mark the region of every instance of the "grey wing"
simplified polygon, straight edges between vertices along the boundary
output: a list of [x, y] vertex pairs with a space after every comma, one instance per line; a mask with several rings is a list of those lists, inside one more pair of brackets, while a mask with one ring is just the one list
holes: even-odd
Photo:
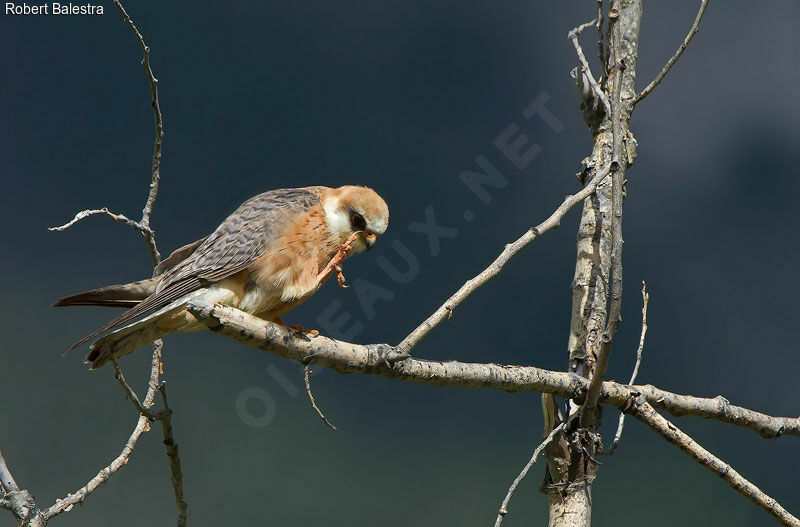
[[67, 352], [120, 325], [154, 312], [187, 294], [212, 283], [233, 275], [245, 269], [268, 250], [273, 241], [284, 231], [294, 215], [304, 212], [319, 203], [320, 186], [303, 188], [273, 190], [258, 195], [245, 202], [235, 211], [187, 258], [174, 267], [164, 272], [156, 292], [139, 304], [112, 320], [102, 328], [84, 337], [68, 348]]

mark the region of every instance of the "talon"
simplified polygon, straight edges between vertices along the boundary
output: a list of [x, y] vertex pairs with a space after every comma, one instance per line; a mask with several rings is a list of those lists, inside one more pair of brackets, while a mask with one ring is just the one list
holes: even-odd
[[278, 317], [277, 317], [272, 321], [280, 325], [304, 334], [312, 336], [319, 336], [319, 331], [315, 329], [306, 330], [302, 325], [288, 325]]
[[349, 288], [350, 286], [346, 284], [346, 279], [343, 273], [341, 265], [337, 265], [333, 268], [335, 269], [338, 285], [343, 288]]
[[313, 336], [317, 336], [319, 335], [319, 331], [315, 329], [306, 330], [302, 325], [289, 325], [287, 327], [301, 333], [306, 334]]
[[318, 274], [318, 281], [322, 281], [329, 276], [330, 272], [335, 272], [337, 276], [337, 281], [341, 287], [350, 287], [345, 285], [345, 280], [342, 273], [341, 262], [346, 258], [348, 250], [352, 249], [352, 244], [356, 237], [356, 233], [354, 233], [341, 245], [335, 255], [322, 271]]

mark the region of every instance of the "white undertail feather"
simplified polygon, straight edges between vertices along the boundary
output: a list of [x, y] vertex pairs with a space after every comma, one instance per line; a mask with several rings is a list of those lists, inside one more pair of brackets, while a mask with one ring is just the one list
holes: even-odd
[[99, 368], [108, 362], [114, 357], [118, 358], [128, 354], [172, 332], [189, 332], [206, 328], [189, 315], [184, 325], [164, 324], [164, 320], [177, 316], [184, 311], [188, 302], [196, 298], [201, 298], [213, 303], [220, 303], [237, 306], [238, 299], [233, 291], [221, 286], [226, 281], [222, 281], [209, 287], [192, 292], [174, 301], [163, 308], [135, 322], [118, 329], [99, 339], [90, 345], [90, 351], [86, 358], [86, 362], [90, 362], [92, 370]]

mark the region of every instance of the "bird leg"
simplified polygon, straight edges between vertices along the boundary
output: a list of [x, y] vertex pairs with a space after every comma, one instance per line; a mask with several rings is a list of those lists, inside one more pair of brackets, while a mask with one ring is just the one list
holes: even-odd
[[346, 280], [343, 274], [341, 264], [346, 257], [348, 252], [352, 248], [352, 244], [356, 239], [358, 233], [353, 233], [339, 248], [336, 254], [318, 276], [318, 281], [321, 283], [331, 272], [335, 272], [339, 286], [345, 288], [350, 287], [344, 283]]

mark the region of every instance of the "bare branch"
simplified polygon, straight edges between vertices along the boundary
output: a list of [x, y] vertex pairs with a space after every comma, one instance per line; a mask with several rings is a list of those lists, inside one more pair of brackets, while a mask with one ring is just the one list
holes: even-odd
[[186, 527], [187, 523], [187, 505], [184, 499], [183, 489], [182, 485], [183, 479], [178, 446], [174, 439], [171, 420], [172, 412], [168, 405], [166, 389], [166, 383], [162, 383], [159, 387], [159, 392], [162, 398], [164, 409], [160, 412], [161, 416], [159, 419], [162, 429], [162, 439], [169, 462], [171, 478], [176, 505], [177, 513], [177, 527]]
[[[585, 398], [588, 380], [573, 373], [551, 371], [529, 366], [422, 360], [408, 357], [400, 350], [387, 344], [355, 344], [336, 340], [323, 336], [301, 338], [291, 330], [228, 306], [193, 300], [187, 306], [190, 312], [211, 330], [249, 346], [270, 352], [303, 364], [312, 357], [315, 364], [330, 368], [340, 373], [357, 373], [375, 375], [417, 383], [496, 389], [512, 392], [523, 391], [538, 391], [580, 401]], [[800, 436], [800, 418], [775, 417], [730, 404], [724, 397], [706, 398], [675, 394], [649, 385], [630, 387], [619, 383], [604, 381], [600, 394], [600, 401], [621, 408], [629, 406], [633, 397], [639, 394], [655, 407], [669, 412], [676, 416], [689, 415], [726, 422], [757, 431], [765, 438], [773, 438], [782, 435]]]
[[[187, 505], [184, 499], [182, 486], [183, 478], [179, 454], [178, 446], [174, 439], [171, 420], [172, 412], [168, 405], [165, 382], [161, 382], [157, 387], [162, 399], [164, 407], [161, 411], [153, 411], [141, 403], [133, 390], [126, 381], [117, 359], [115, 358], [112, 363], [114, 367], [116, 377], [125, 392], [127, 397], [141, 415], [150, 421], [158, 420], [162, 430], [162, 439], [169, 462], [171, 477], [178, 515], [177, 526], [186, 526], [187, 516]], [[151, 377], [150, 387], [154, 386], [158, 379]], [[161, 364], [159, 359], [158, 367], [160, 372]], [[159, 349], [162, 344], [159, 339], [158, 343]]]
[[800, 527], [800, 520], [784, 509], [777, 501], [766, 494], [755, 485], [742, 476], [729, 465], [709, 452], [693, 439], [655, 411], [652, 406], [645, 401], [639, 400], [633, 406], [632, 412], [634, 416], [700, 464], [707, 468], [731, 485], [738, 492], [766, 511], [784, 526]]
[[567, 196], [558, 208], [545, 220], [537, 226], [526, 231], [522, 236], [512, 243], [505, 246], [505, 248], [492, 264], [476, 276], [468, 281], [427, 319], [415, 329], [398, 345], [398, 349], [407, 354], [422, 338], [442, 321], [451, 317], [454, 309], [473, 292], [499, 273], [507, 262], [524, 247], [546, 232], [558, 225], [567, 212], [594, 192], [599, 183], [608, 175], [610, 170], [610, 166], [597, 173], [587, 185], [575, 194]]
[[[65, 498], [56, 500], [56, 503], [45, 511], [44, 515], [48, 520], [57, 515], [71, 510], [76, 504], [80, 504], [93, 492], [128, 462], [134, 448], [142, 434], [150, 429], [148, 417], [140, 416], [134, 429], [119, 455], [107, 466], [98, 472], [99, 473], [85, 485], [74, 493], [68, 494]], [[149, 386], [144, 400], [140, 405], [147, 409], [153, 405], [156, 390], [159, 384], [159, 374], [161, 362], [161, 346], [159, 340], [155, 345], [152, 359]]]
[[[647, 331], [647, 311], [649, 299], [649, 295], [646, 291], [646, 284], [643, 280], [642, 291], [643, 304], [642, 311], [642, 323], [639, 343], [636, 354], [636, 359], [632, 374], [628, 383], [629, 387], [633, 385], [637, 376], [642, 361], [644, 344]], [[613, 442], [610, 448], [602, 453], [609, 455], [613, 454], [619, 444], [623, 430], [626, 415], [623, 410], [620, 414], [618, 425]]]
[[0, 509], [5, 509], [10, 511], [14, 516], [19, 527], [45, 527], [47, 522], [42, 512], [37, 506], [33, 497], [29, 491], [25, 490], [17, 490], [4, 495], [0, 496]]
[[646, 282], [642, 281], [642, 297], [643, 301], [642, 314], [642, 322], [639, 343], [637, 349], [635, 365], [630, 379], [628, 384], [633, 385], [636, 379], [643, 357], [643, 352], [647, 330], [648, 330], [647, 319], [647, 311], [650, 297], [646, 290]]
[[111, 212], [105, 207], [98, 209], [89, 209], [78, 212], [72, 220], [67, 223], [60, 226], [47, 228], [50, 232], [62, 232], [71, 227], [78, 222], [90, 216], [97, 215], [103, 215], [109, 217], [117, 222], [123, 223], [138, 231], [147, 237], [152, 235], [152, 231], [149, 226], [131, 219], [121, 214], [116, 214]]
[[597, 4], [598, 10], [596, 27], [597, 31], [598, 58], [601, 65], [605, 65], [607, 61], [604, 47], [603, 28], [604, 14], [603, 5], [603, 0], [597, 0]]
[[42, 512], [38, 507], [31, 493], [27, 490], [21, 489], [15, 480], [8, 466], [2, 451], [0, 451], [0, 509], [6, 509], [12, 513], [20, 527], [44, 527], [46, 524], [46, 520]]
[[527, 475], [530, 469], [536, 462], [538, 457], [542, 451], [554, 438], [556, 434], [563, 430], [567, 422], [563, 422], [554, 428], [544, 440], [534, 451], [530, 459], [519, 474], [512, 483], [507, 493], [500, 506], [495, 523], [495, 527], [501, 527], [503, 519], [508, 512], [508, 505], [513, 494], [520, 483]]
[[309, 372], [310, 364], [306, 363], [304, 366], [304, 381], [306, 392], [312, 407], [320, 418], [327, 426], [333, 430], [337, 430], [337, 427], [330, 422], [319, 408], [316, 403], [312, 393], [310, 385]]
[[[150, 63], [150, 49], [145, 42], [142, 35], [137, 28], [119, 0], [114, 0], [115, 5], [132, 31], [143, 53], [142, 64], [146, 72], [151, 91], [151, 103], [153, 110], [155, 129], [155, 136], [151, 172], [151, 181], [147, 199], [142, 214], [141, 223], [149, 228], [152, 211], [157, 195], [160, 178], [161, 151], [164, 134], [163, 121], [160, 106], [157, 86], [158, 80], [153, 73]], [[149, 236], [145, 235], [154, 265], [158, 264], [160, 257], [152, 231]]]
[[141, 415], [152, 421], [157, 419], [161, 419], [160, 412], [154, 412], [144, 407], [133, 390], [126, 381], [123, 373], [119, 365], [118, 359], [116, 357], [111, 360], [115, 371], [115, 376], [125, 392], [127, 397], [132, 403], [139, 413]]
[[107, 208], [97, 209], [88, 209], [77, 213], [73, 220], [61, 226], [47, 229], [51, 231], [63, 231], [88, 216], [100, 214], [107, 216], [118, 222], [124, 223], [142, 233], [150, 251], [153, 264], [157, 265], [160, 261], [161, 257], [157, 247], [154, 231], [150, 228], [150, 222], [152, 211], [157, 195], [160, 178], [161, 153], [164, 134], [163, 121], [160, 106], [157, 86], [158, 80], [154, 75], [150, 63], [150, 48], [146, 44], [141, 34], [119, 0], [114, 0], [115, 5], [132, 31], [143, 52], [142, 64], [146, 72], [151, 91], [151, 103], [153, 110], [155, 129], [155, 137], [151, 171], [151, 181], [148, 194], [139, 223], [123, 215], [110, 212]]
[[658, 86], [669, 71], [677, 61], [688, 46], [692, 39], [699, 29], [699, 25], [707, 7], [709, 0], [701, 0], [699, 10], [693, 24], [690, 29], [683, 42], [659, 73], [654, 80], [649, 83], [645, 88], [634, 97], [631, 105], [636, 105], [648, 95], [652, 92], [655, 87]]
[[[581, 72], [584, 74], [594, 93], [602, 103], [607, 115], [611, 115], [611, 109], [608, 98], [593, 76], [592, 72], [578, 39], [578, 35], [585, 29], [595, 24], [596, 19], [583, 24], [569, 31], [568, 38], [573, 44], [575, 48], [577, 56], [581, 65]], [[602, 39], [600, 45], [602, 51]]]
[[0, 485], [5, 493], [9, 493], [15, 491], [19, 491], [20, 489], [7, 465], [5, 458], [1, 449], [0, 451]]

